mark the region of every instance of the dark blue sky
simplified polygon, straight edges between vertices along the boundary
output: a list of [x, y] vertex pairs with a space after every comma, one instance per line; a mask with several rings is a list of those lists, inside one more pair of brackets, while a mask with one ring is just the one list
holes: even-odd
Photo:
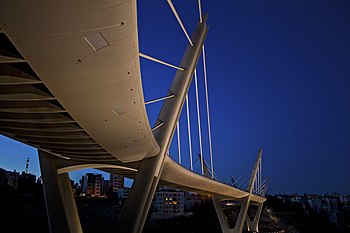
[[[318, 193], [331, 192], [350, 193], [349, 178], [350, 155], [348, 146], [350, 139], [350, 5], [350, 1], [302, 1], [210, 1], [202, 0], [203, 11], [209, 13], [208, 23], [210, 27], [205, 45], [207, 62], [215, 171], [224, 181], [250, 158], [256, 155], [259, 148], [264, 148], [263, 175], [270, 176], [270, 193], [285, 192], [313, 192]], [[178, 65], [188, 42], [181, 30], [166, 1], [153, 1], [138, 1], [139, 38], [141, 52]], [[166, 95], [175, 70], [146, 60], [141, 59], [141, 69], [145, 101]], [[23, 170], [27, 155], [31, 156], [30, 170], [38, 174], [38, 169], [35, 150], [0, 137], [0, 168]], [[198, 19], [197, 1], [178, 1], [173, 1], [187, 30], [191, 34]], [[198, 68], [201, 102], [204, 150], [205, 158], [209, 161], [205, 113], [202, 64], [201, 60]], [[188, 152], [186, 140], [185, 113], [181, 115], [182, 153], [185, 166], [188, 166]], [[189, 92], [192, 120], [191, 118], [193, 139], [197, 133], [193, 84]], [[151, 124], [153, 125], [161, 104], [147, 106]], [[198, 153], [198, 141], [193, 140], [194, 153]], [[176, 159], [177, 150], [175, 145], [171, 149], [171, 153]], [[81, 173], [73, 173], [72, 178], [78, 177]]]

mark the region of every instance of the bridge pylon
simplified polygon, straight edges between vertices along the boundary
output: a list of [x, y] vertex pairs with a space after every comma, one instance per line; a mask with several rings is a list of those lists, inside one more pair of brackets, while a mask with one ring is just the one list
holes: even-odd
[[203, 22], [198, 23], [196, 28], [192, 36], [193, 45], [188, 45], [184, 55], [180, 64], [182, 70], [178, 70], [173, 80], [169, 92], [175, 97], [165, 100], [156, 122], [156, 126], [161, 125], [161, 127], [157, 127], [153, 132], [157, 141], [160, 146], [160, 151], [156, 156], [142, 160], [139, 167], [138, 171], [128, 198], [123, 208], [119, 219], [114, 230], [117, 233], [141, 233], [159, 181], [163, 169], [165, 158], [166, 157], [175, 131], [176, 125], [179, 119], [192, 79], [204, 42], [208, 29], [205, 16]]

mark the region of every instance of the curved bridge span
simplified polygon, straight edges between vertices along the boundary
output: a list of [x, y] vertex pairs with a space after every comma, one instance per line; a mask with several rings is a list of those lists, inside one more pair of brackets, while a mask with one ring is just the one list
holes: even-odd
[[[252, 193], [258, 165], [258, 160], [251, 176], [250, 189], [242, 190], [195, 173], [179, 165], [168, 156], [168, 151], [203, 45], [207, 31], [206, 20], [199, 22], [191, 38], [193, 45], [188, 46], [168, 92], [175, 97], [165, 100], [155, 126], [152, 130], [147, 116], [141, 81], [138, 40], [136, 4], [135, 0], [69, 1], [65, 0], [43, 1], [4, 0], [0, 7], [0, 133], [11, 138], [38, 148], [48, 214], [51, 232], [82, 232], [79, 219], [69, 185], [68, 171], [90, 167], [136, 179], [129, 198], [116, 226], [115, 232], [141, 232], [154, 193], [158, 184], [194, 192], [211, 195], [224, 232], [241, 232], [246, 219], [248, 207], [251, 203], [261, 207], [266, 198]], [[236, 200], [242, 203], [238, 221], [234, 229], [225, 228], [224, 217], [219, 204], [219, 200]], [[257, 221], [247, 218], [248, 228], [257, 230]]]

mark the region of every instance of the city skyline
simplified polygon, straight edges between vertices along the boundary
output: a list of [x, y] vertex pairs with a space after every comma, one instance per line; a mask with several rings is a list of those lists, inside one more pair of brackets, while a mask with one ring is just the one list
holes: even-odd
[[[347, 145], [350, 138], [350, 66], [350, 29], [347, 24], [350, 20], [350, 3], [343, 1], [332, 2], [326, 1], [299, 1], [281, 2], [240, 2], [232, 1], [219, 4], [208, 1], [202, 1], [203, 12], [209, 12], [208, 23], [210, 27], [205, 45], [206, 51], [212, 130], [215, 171], [224, 181], [250, 158], [256, 156], [259, 148], [263, 148], [263, 176], [271, 176], [269, 193], [322, 193], [329, 192], [350, 193], [347, 179], [350, 175], [347, 168], [350, 161], [347, 150]], [[165, 0], [148, 2], [138, 1], [138, 12], [140, 51], [177, 65], [188, 42], [182, 32]], [[29, 171], [38, 174], [39, 168], [35, 149], [0, 136], [0, 167], [11, 170], [25, 168], [25, 161], [28, 156], [30, 160]], [[141, 58], [141, 73], [146, 101], [166, 95], [167, 90], [175, 71]], [[192, 32], [198, 18], [196, 1], [189, 2], [173, 1], [188, 32]], [[201, 103], [204, 145], [204, 156], [208, 160], [208, 143], [207, 139], [204, 98]], [[162, 103], [158, 103], [147, 107], [151, 125], [153, 125]], [[195, 118], [194, 90], [192, 86], [189, 94], [192, 117]], [[200, 95], [204, 97], [201, 60], [197, 70], [200, 78]], [[189, 167], [185, 141], [183, 147], [184, 166]], [[198, 154], [198, 141], [193, 141], [194, 154]], [[177, 159], [176, 145], [171, 148], [171, 155]], [[80, 172], [73, 172], [70, 177], [75, 180]], [[181, 122], [185, 122], [185, 114], [181, 114]], [[197, 133], [193, 119], [193, 134]]]
[[[25, 171], [27, 158], [29, 158], [29, 162], [28, 173], [36, 175], [38, 179], [40, 176], [40, 169], [39, 162], [37, 156], [37, 152], [36, 148], [27, 145], [16, 141], [6, 137], [0, 134], [0, 148], [5, 149], [1, 152], [0, 157], [2, 157], [4, 153], [8, 153], [8, 156], [13, 156], [18, 158], [17, 163], [9, 162], [1, 159], [0, 168], [4, 169], [8, 171], [14, 171], [22, 173], [22, 171]], [[110, 174], [96, 169], [83, 169], [77, 172], [70, 172], [69, 174], [71, 179], [78, 183], [86, 173], [93, 173], [102, 174], [105, 180], [110, 180]], [[130, 187], [132, 183], [132, 179], [125, 178], [125, 186]], [[21, 155], [21, 153], [24, 153], [28, 156]], [[20, 165], [23, 161], [23, 166]], [[6, 146], [5, 148], [4, 143]]]

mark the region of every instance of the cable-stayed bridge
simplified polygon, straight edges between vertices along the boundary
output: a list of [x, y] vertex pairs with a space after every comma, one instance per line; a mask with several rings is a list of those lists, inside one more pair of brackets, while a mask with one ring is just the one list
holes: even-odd
[[[230, 184], [218, 180], [214, 171], [211, 139], [204, 42], [208, 29], [206, 22], [207, 17], [202, 15], [199, 1], [199, 21], [190, 37], [172, 1], [167, 1], [188, 41], [188, 45], [179, 65], [174, 65], [139, 51], [136, 0], [73, 1], [33, 1], [13, 0], [2, 2], [0, 9], [0, 133], [6, 136], [37, 148], [39, 156], [50, 228], [50, 232], [83, 232], [80, 223], [69, 180], [68, 172], [84, 168], [95, 168], [112, 173], [123, 175], [134, 179], [133, 187], [115, 228], [115, 232], [141, 232], [157, 186], [161, 185], [199, 193], [211, 195], [223, 232], [241, 232], [245, 223], [250, 231], [258, 232], [258, 223], [267, 186], [261, 175], [261, 149], [251, 171], [240, 176], [233, 175], [229, 180]], [[140, 68], [140, 57], [169, 66], [177, 70], [167, 95], [154, 100], [144, 100]], [[200, 170], [199, 174], [194, 172], [194, 151], [191, 147], [191, 127], [188, 120], [187, 125], [190, 165], [190, 169], [183, 167], [181, 154], [179, 117], [185, 105], [187, 120], [189, 119], [188, 92], [194, 76], [197, 111], [197, 127], [199, 138], [199, 156]], [[203, 60], [206, 97], [209, 143], [209, 164], [203, 158], [203, 147], [201, 132], [197, 77], [196, 67], [201, 55]], [[241, 206], [234, 229], [229, 228], [220, 203], [224, 200], [236, 200]], [[150, 125], [145, 106], [160, 101], [164, 101], [154, 126]], [[175, 132], [177, 131], [178, 163], [169, 156], [169, 149]], [[246, 216], [250, 205], [258, 205], [258, 210], [253, 220]]]

